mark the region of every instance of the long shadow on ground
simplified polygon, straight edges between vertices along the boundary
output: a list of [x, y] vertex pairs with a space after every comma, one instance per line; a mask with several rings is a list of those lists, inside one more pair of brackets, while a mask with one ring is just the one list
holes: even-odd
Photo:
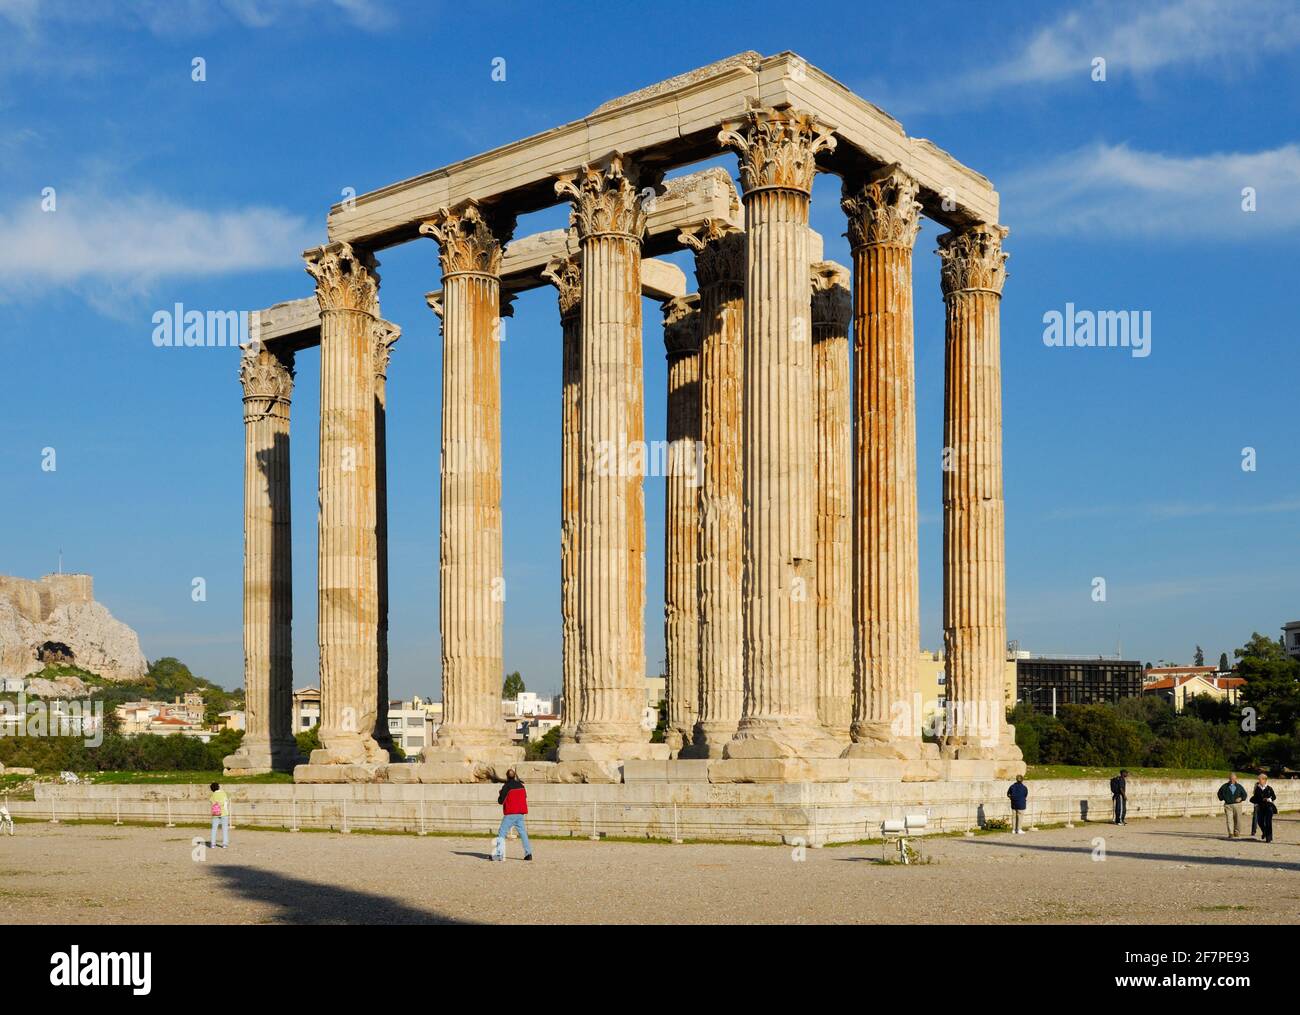
[[450, 917], [445, 914], [412, 907], [389, 897], [286, 876], [260, 868], [225, 865], [214, 868], [214, 873], [224, 881], [227, 888], [248, 899], [273, 905], [280, 909], [272, 918], [277, 922], [288, 924], [428, 925], [433, 924], [469, 924], [475, 922]]
[[[1217, 856], [1172, 854], [1119, 850], [1106, 847], [1106, 858], [1118, 857], [1173, 862], [1203, 864], [1221, 866], [1237, 866], [1261, 869], [1276, 869], [1300, 871], [1300, 863], [1290, 863], [1273, 860]], [[1003, 842], [986, 839], [958, 840], [964, 845], [984, 846], [1087, 855], [1093, 852], [1091, 845], [1068, 846], [1031, 845], [1019, 842]]]

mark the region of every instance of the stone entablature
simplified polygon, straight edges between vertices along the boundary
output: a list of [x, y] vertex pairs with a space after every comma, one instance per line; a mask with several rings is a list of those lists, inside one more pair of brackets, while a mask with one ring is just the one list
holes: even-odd
[[998, 196], [988, 179], [965, 166], [927, 140], [909, 137], [894, 119], [791, 51], [757, 59], [751, 53], [724, 60], [603, 105], [588, 117], [407, 180], [397, 182], [333, 207], [328, 218], [329, 239], [363, 243], [377, 250], [415, 237], [419, 224], [437, 208], [468, 200], [497, 202], [517, 215], [554, 205], [553, 178], [578, 166], [595, 163], [612, 152], [667, 170], [717, 155], [715, 136], [722, 123], [744, 117], [754, 108], [803, 109], [821, 118], [834, 132], [838, 152], [825, 168], [838, 173], [895, 164], [917, 180], [926, 214], [947, 226], [957, 227], [998, 222]]

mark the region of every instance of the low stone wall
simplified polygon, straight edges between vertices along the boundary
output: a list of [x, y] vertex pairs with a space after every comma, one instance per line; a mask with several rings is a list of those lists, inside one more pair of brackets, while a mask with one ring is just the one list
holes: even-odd
[[[529, 832], [537, 835], [784, 842], [801, 841], [810, 845], [878, 838], [885, 820], [925, 814], [929, 834], [978, 828], [987, 820], [1010, 817], [1005, 781], [984, 780], [961, 782], [882, 782], [734, 784], [643, 782], [612, 784], [529, 784]], [[493, 836], [501, 818], [495, 784], [323, 784], [229, 784], [233, 825], [349, 831], [432, 832]], [[37, 785], [35, 801], [10, 801], [10, 812], [22, 818], [210, 825], [209, 791], [205, 785]], [[1111, 802], [1107, 780], [1044, 780], [1031, 782], [1029, 820], [1037, 824], [1111, 820]], [[1130, 782], [1129, 813], [1131, 819], [1216, 814], [1222, 809], [1215, 797], [1219, 779], [1173, 779]]]

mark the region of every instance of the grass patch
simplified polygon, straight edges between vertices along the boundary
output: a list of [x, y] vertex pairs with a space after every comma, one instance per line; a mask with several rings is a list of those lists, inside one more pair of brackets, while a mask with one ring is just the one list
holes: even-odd
[[[1064, 765], [1028, 765], [1026, 779], [1109, 779], [1118, 774], [1120, 768]], [[1128, 767], [1129, 776], [1133, 779], [1192, 779], [1211, 778], [1226, 779], [1227, 772], [1220, 770], [1164, 768], [1154, 767]], [[1238, 773], [1240, 777], [1252, 776], [1252, 773]]]
[[281, 772], [239, 776], [227, 776], [218, 771], [207, 772], [199, 771], [169, 771], [147, 772], [125, 771], [103, 771], [81, 774], [82, 778], [98, 785], [111, 784], [190, 784], [207, 785], [213, 782], [218, 782], [224, 785], [249, 784], [293, 784], [293, 773]]

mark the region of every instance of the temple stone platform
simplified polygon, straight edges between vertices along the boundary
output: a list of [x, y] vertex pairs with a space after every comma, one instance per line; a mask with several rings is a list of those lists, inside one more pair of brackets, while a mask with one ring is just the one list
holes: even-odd
[[602, 760], [597, 758], [552, 762], [524, 762], [505, 755], [501, 759], [429, 761], [383, 765], [298, 765], [294, 771], [295, 784], [389, 783], [394, 784], [460, 784], [502, 782], [512, 766], [526, 784], [637, 784], [641, 783], [728, 784], [862, 783], [887, 782], [907, 783], [940, 781], [963, 782], [991, 779], [1011, 779], [1025, 771], [1022, 761], [944, 759], [935, 757], [909, 760], [844, 758], [828, 759], [750, 759]]
[[[923, 834], [958, 832], [1010, 817], [1005, 780], [989, 778], [917, 782], [880, 779], [788, 783], [766, 782], [711, 782], [707, 764], [693, 761], [682, 771], [703, 773], [697, 780], [667, 781], [652, 763], [630, 764], [623, 783], [530, 782], [528, 828], [532, 836], [797, 843], [815, 846], [879, 838], [883, 821], [925, 815]], [[493, 836], [502, 818], [495, 785], [480, 783], [405, 784], [390, 782], [341, 784], [229, 784], [235, 845], [240, 828], [257, 828]], [[35, 801], [10, 801], [9, 808], [20, 820], [121, 822], [210, 828], [207, 785], [37, 785]], [[1030, 825], [1110, 821], [1110, 797], [1107, 779], [1030, 781]], [[1219, 814], [1218, 779], [1130, 781], [1128, 819]]]

